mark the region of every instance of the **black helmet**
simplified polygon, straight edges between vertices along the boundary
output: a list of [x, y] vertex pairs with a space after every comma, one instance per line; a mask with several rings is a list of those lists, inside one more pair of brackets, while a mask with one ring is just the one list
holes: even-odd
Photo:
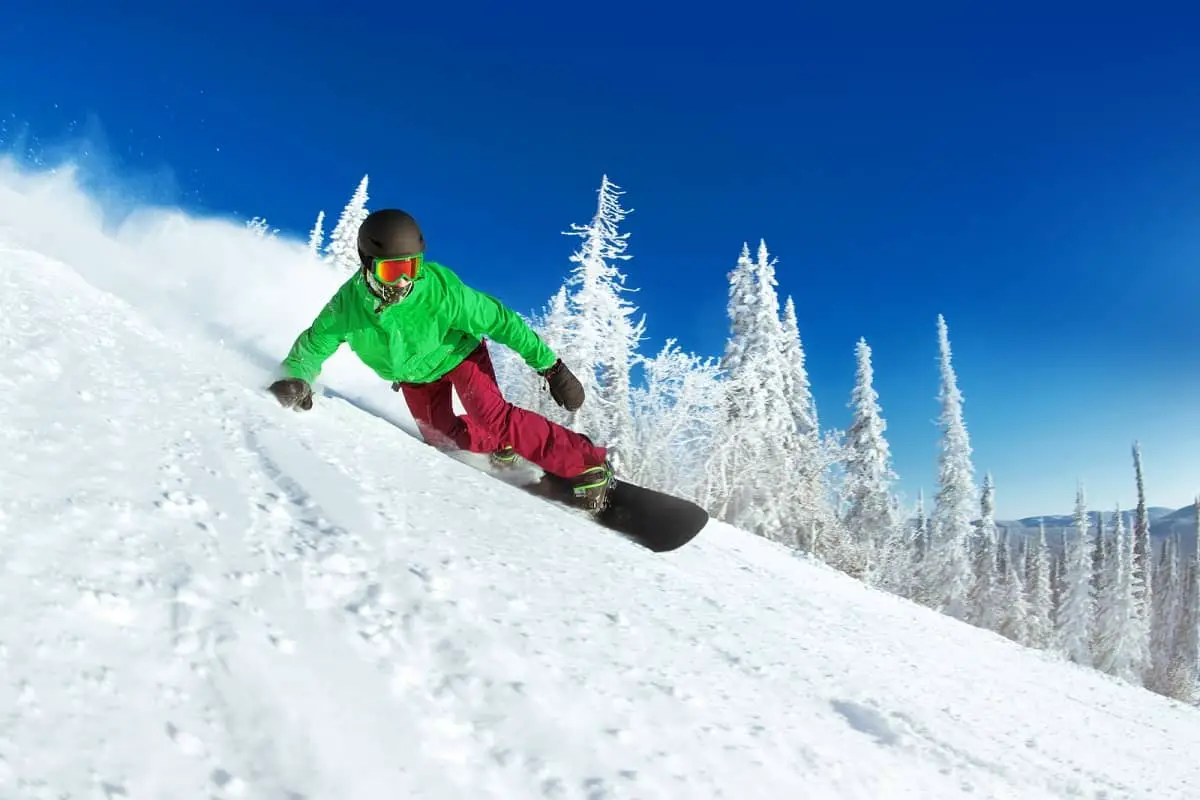
[[384, 209], [370, 213], [359, 227], [357, 244], [360, 257], [363, 261], [378, 257], [392, 258], [424, 252], [425, 248], [424, 237], [416, 220], [407, 212], [397, 209]]
[[387, 285], [375, 280], [371, 268], [372, 258], [394, 258], [422, 253], [425, 249], [424, 237], [416, 220], [407, 212], [397, 209], [382, 209], [369, 214], [360, 226], [357, 239], [357, 248], [364, 276], [371, 292], [382, 301], [377, 310], [399, 301], [412, 290], [411, 283], [400, 285]]

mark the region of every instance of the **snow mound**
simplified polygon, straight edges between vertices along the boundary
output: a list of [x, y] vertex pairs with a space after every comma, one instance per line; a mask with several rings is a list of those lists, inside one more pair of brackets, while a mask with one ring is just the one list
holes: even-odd
[[[1195, 709], [1061, 662], [861, 585], [715, 521], [688, 548], [654, 555], [425, 446], [395, 420], [364, 412], [365, 399], [392, 415], [401, 402], [343, 358], [312, 413], [283, 411], [261, 390], [276, 360], [336, 282], [289, 243], [257, 241], [235, 224], [159, 213], [112, 232], [63, 177], [0, 176], [0, 582], [0, 796], [19, 798], [711, 798], [1191, 798], [1200, 796], [1200, 716]], [[291, 266], [287, 293], [257, 273]]]

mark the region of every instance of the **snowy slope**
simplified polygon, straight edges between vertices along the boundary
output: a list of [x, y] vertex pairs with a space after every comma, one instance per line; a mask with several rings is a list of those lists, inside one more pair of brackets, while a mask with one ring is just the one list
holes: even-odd
[[[243, 310], [272, 308], [251, 277], [227, 306], [213, 289], [248, 267], [200, 257], [194, 247], [162, 248], [150, 227], [107, 237], [83, 214], [73, 246], [44, 235], [36, 210], [77, 198], [67, 185], [28, 184], [9, 175], [0, 194], [0, 625], [0, 798], [792, 798], [1192, 798], [1200, 796], [1200, 712], [1064, 664], [857, 584], [717, 522], [687, 549], [653, 555], [426, 447], [391, 422], [361, 410], [365, 402], [399, 404], [390, 391], [374, 392], [348, 362], [331, 379], [345, 398], [324, 396], [310, 414], [285, 413], [263, 392], [272, 348], [286, 347], [296, 330], [269, 331], [311, 315], [325, 280], [298, 265], [295, 292], [309, 304], [252, 317]], [[244, 242], [236, 227], [176, 220], [184, 242]], [[284, 244], [263, 245], [262, 258], [294, 258]]]

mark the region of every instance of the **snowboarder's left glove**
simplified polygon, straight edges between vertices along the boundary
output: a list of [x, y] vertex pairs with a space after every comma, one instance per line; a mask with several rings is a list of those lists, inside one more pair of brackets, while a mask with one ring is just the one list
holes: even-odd
[[276, 398], [283, 407], [299, 410], [310, 410], [313, 405], [311, 388], [307, 382], [298, 378], [279, 379], [270, 385], [269, 390]]
[[553, 366], [539, 373], [546, 379], [551, 396], [558, 405], [572, 412], [581, 407], [584, 401], [584, 391], [580, 382], [559, 358]]

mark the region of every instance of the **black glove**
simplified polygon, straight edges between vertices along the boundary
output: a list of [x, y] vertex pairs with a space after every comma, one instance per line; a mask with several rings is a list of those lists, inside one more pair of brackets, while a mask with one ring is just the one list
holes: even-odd
[[559, 358], [553, 366], [539, 373], [546, 379], [551, 396], [558, 405], [572, 412], [581, 407], [584, 401], [584, 391], [580, 382]]
[[269, 390], [276, 398], [283, 407], [298, 410], [309, 410], [313, 407], [312, 392], [310, 386], [305, 380], [297, 378], [279, 379], [270, 385]]

